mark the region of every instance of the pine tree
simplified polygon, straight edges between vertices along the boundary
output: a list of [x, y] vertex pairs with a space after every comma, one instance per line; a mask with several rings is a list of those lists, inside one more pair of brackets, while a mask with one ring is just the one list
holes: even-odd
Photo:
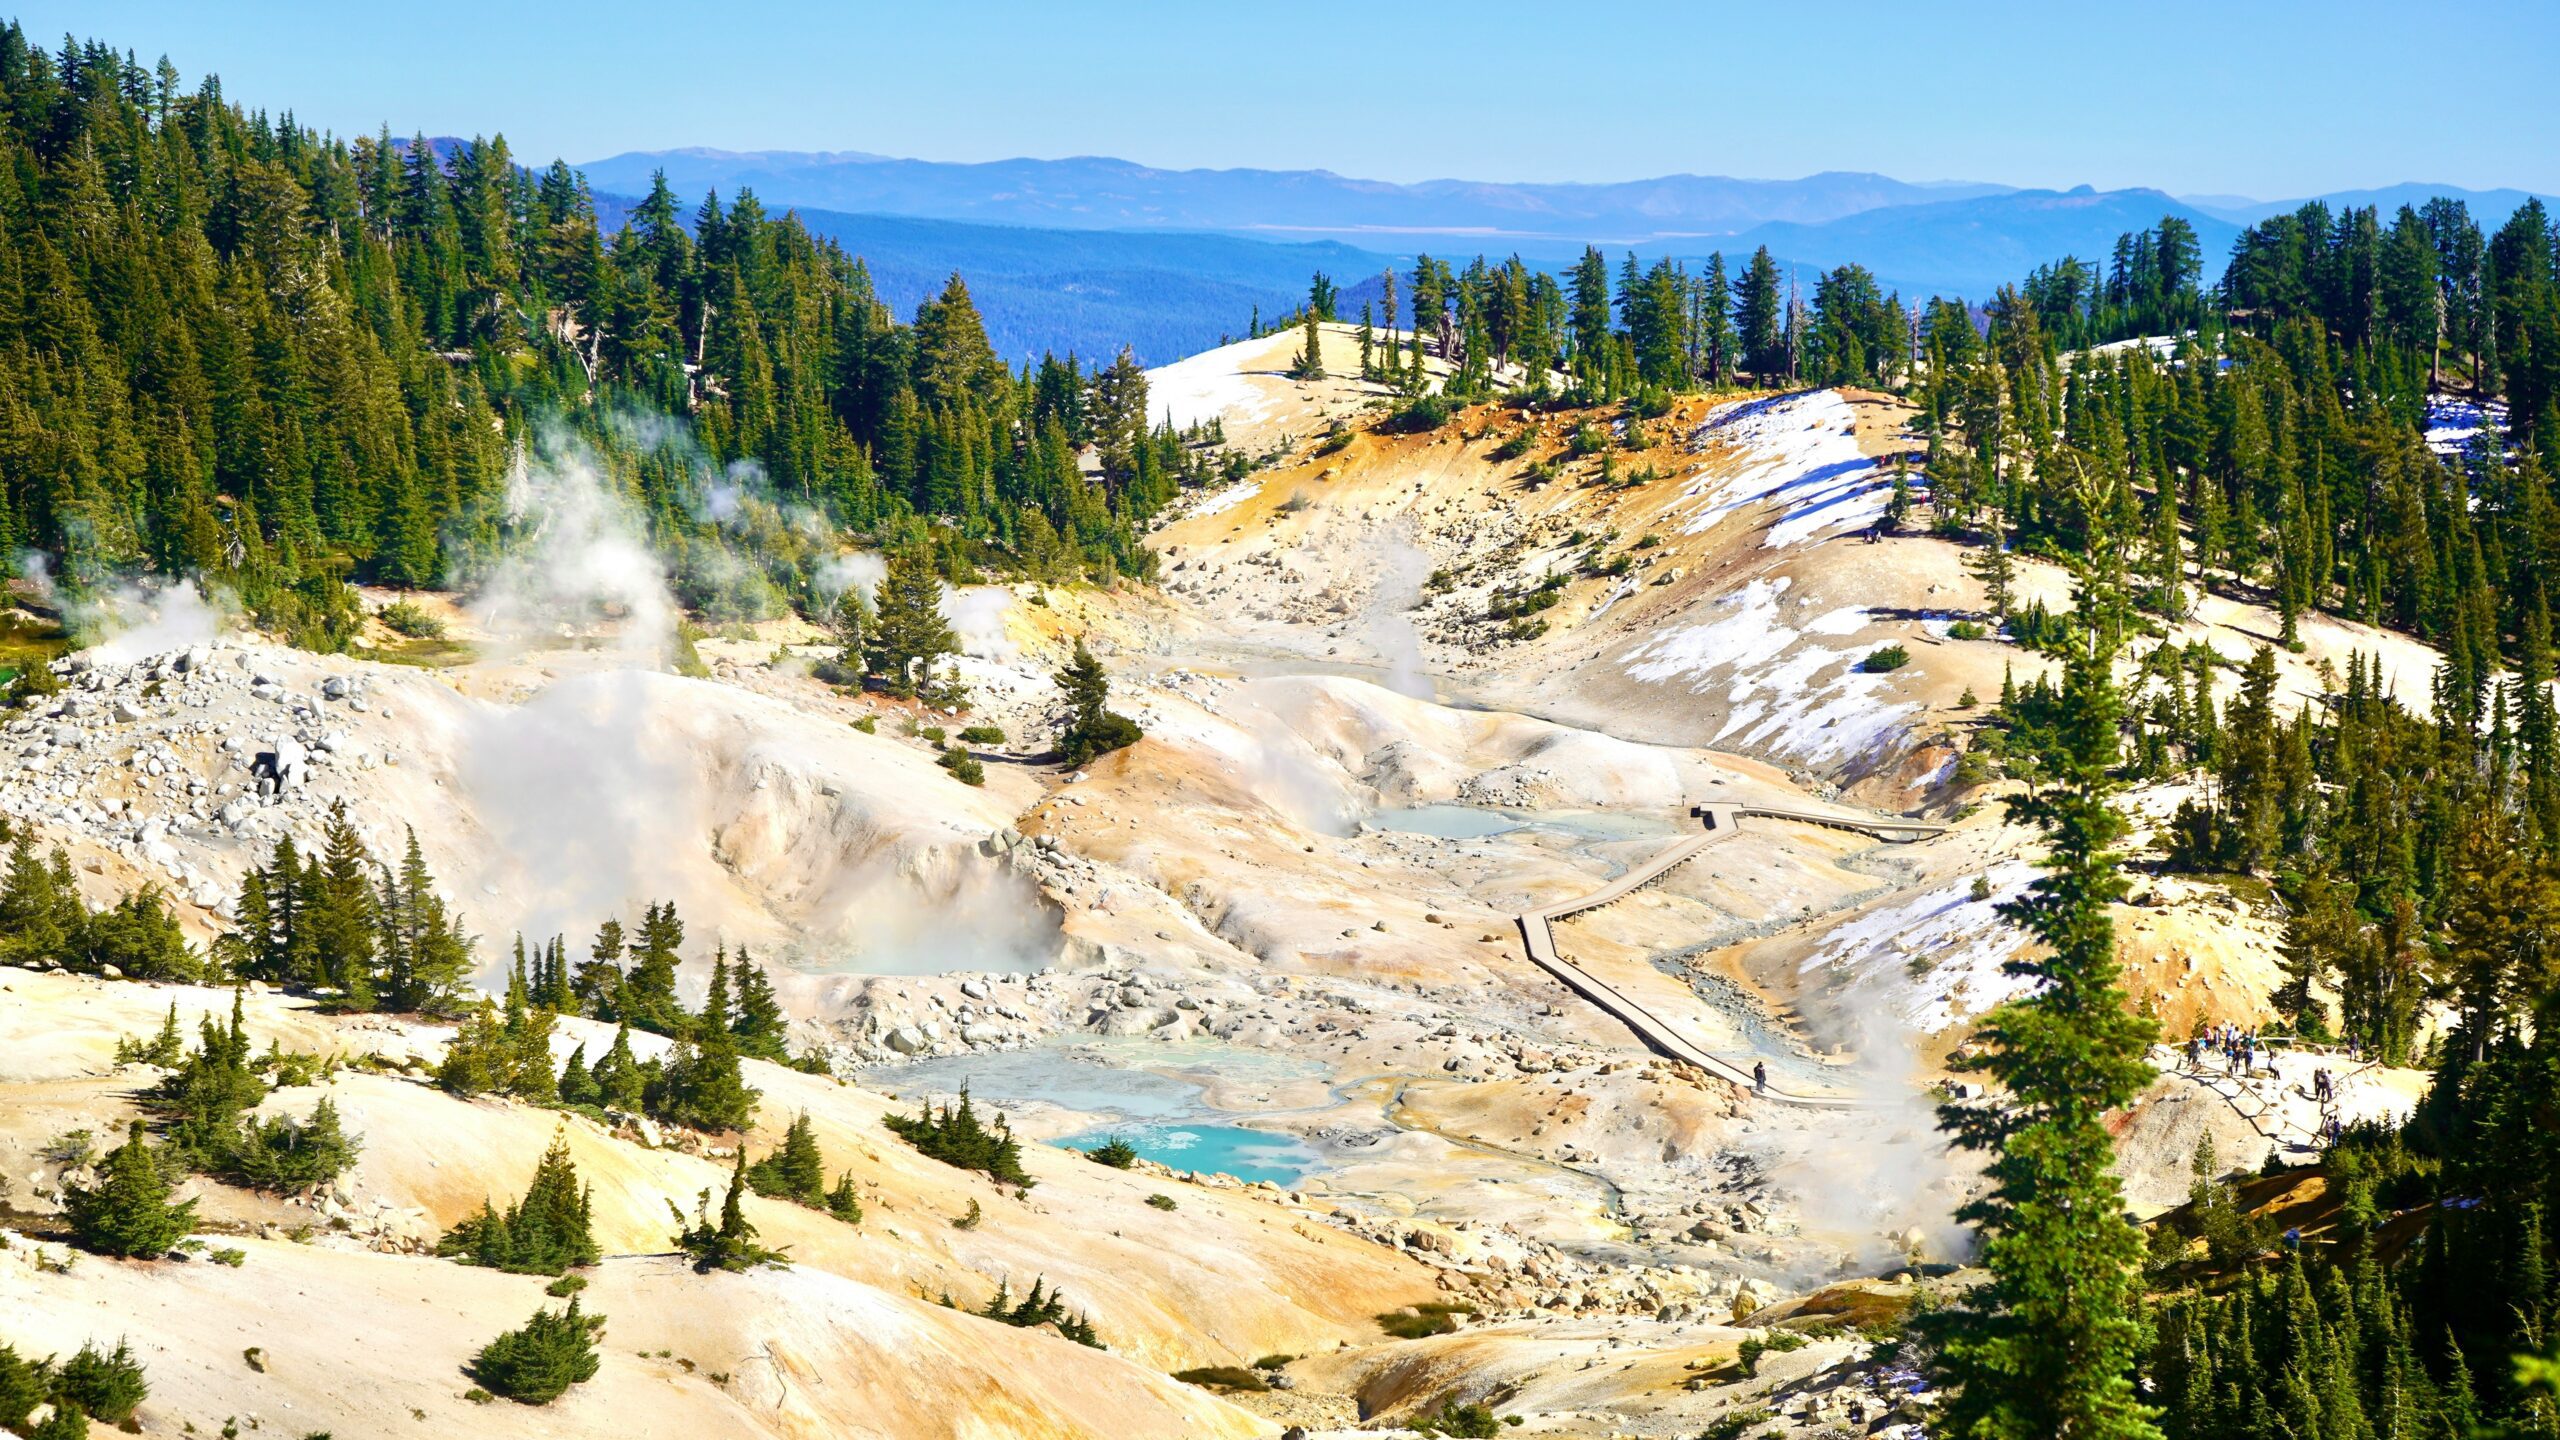
[[1957, 1392], [1941, 1414], [1948, 1433], [2008, 1440], [2148, 1440], [2159, 1433], [2134, 1387], [2143, 1240], [2124, 1215], [2104, 1116], [2132, 1099], [2151, 1078], [2143, 1058], [2156, 1027], [2131, 1012], [2120, 983], [2109, 907], [2126, 893], [2111, 846], [2125, 831], [2108, 798], [2117, 787], [2119, 705], [2110, 650], [2092, 625], [2067, 654], [2043, 768], [2048, 783], [2007, 801], [2013, 819], [2037, 825], [2048, 838], [2047, 873], [2001, 911], [2036, 939], [2045, 953], [2007, 962], [2009, 972], [2039, 984], [2037, 992], [1993, 1011], [1979, 1031], [1986, 1052], [1969, 1066], [1992, 1075], [2004, 1093], [1991, 1108], [1945, 1107], [1940, 1122], [1960, 1146], [1989, 1153], [1990, 1191], [1958, 1212], [1982, 1234], [1981, 1261], [1991, 1276], [1952, 1318], [1941, 1361]]
[[1734, 303], [1734, 324], [1741, 352], [1741, 368], [1750, 371], [1759, 383], [1765, 386], [1787, 370], [1786, 320], [1776, 264], [1764, 245], [1756, 250], [1742, 276]]
[[436, 1014], [449, 1013], [470, 971], [472, 941], [455, 927], [426, 864], [413, 826], [408, 831], [403, 859], [397, 871], [385, 876], [374, 904], [381, 931], [378, 943], [384, 977], [380, 1003], [392, 1010]]
[[1108, 709], [1108, 675], [1079, 637], [1070, 661], [1054, 675], [1065, 707], [1059, 742], [1062, 764], [1081, 768], [1103, 753], [1125, 748], [1143, 737], [1136, 722]]
[[1327, 378], [1322, 358], [1320, 325], [1316, 310], [1311, 306], [1303, 313], [1301, 345], [1293, 357], [1287, 373], [1290, 378], [1302, 381], [1319, 381]]
[[593, 1378], [600, 1366], [593, 1342], [604, 1326], [604, 1317], [583, 1315], [578, 1298], [573, 1296], [565, 1312], [538, 1310], [523, 1328], [502, 1334], [479, 1351], [468, 1369], [473, 1379], [495, 1395], [526, 1405], [544, 1405], [562, 1396], [572, 1386]]
[[517, 1273], [559, 1275], [571, 1268], [595, 1264], [600, 1254], [592, 1233], [592, 1188], [580, 1185], [564, 1132], [560, 1131], [539, 1162], [524, 1197], [502, 1215], [484, 1200], [482, 1210], [447, 1232], [438, 1243], [437, 1252], [473, 1264]]
[[170, 1203], [173, 1182], [164, 1162], [147, 1143], [141, 1121], [130, 1123], [126, 1142], [107, 1155], [95, 1186], [64, 1185], [65, 1216], [78, 1243], [89, 1250], [122, 1258], [156, 1258], [166, 1254], [193, 1229], [195, 1201]]
[[617, 1017], [646, 1030], [666, 1036], [681, 1033], [688, 1022], [676, 995], [676, 980], [684, 929], [671, 900], [651, 905], [646, 911], [632, 950], [635, 962], [618, 987], [614, 1007]]
[[886, 574], [879, 587], [878, 613], [871, 644], [869, 669], [881, 675], [890, 695], [912, 699], [931, 679], [936, 662], [957, 650], [957, 638], [940, 610], [941, 584], [926, 550], [910, 546], [889, 555]]
[[668, 1205], [682, 1229], [674, 1238], [675, 1245], [691, 1259], [697, 1272], [742, 1271], [762, 1265], [780, 1263], [783, 1254], [756, 1244], [757, 1228], [743, 1216], [742, 1196], [746, 1188], [746, 1162], [742, 1148], [715, 1223], [709, 1217], [710, 1191], [706, 1189], [699, 1195], [694, 1223], [685, 1227], [685, 1217], [671, 1200]]
[[620, 921], [608, 919], [600, 927], [591, 945], [588, 961], [579, 967], [573, 984], [582, 1012], [603, 1020], [621, 1018], [617, 1006], [623, 980], [622, 964], [625, 954], [625, 935]]
[[630, 1023], [624, 1020], [618, 1027], [613, 1043], [593, 1067], [592, 1076], [598, 1092], [598, 1103], [608, 1109], [630, 1114], [640, 1113], [644, 1109], [646, 1093], [646, 1075], [635, 1060], [630, 1044]]
[[733, 970], [736, 994], [730, 1031], [741, 1056], [783, 1063], [791, 1062], [787, 1047], [788, 1021], [768, 973], [742, 948]]
[[787, 1128], [783, 1144], [773, 1153], [748, 1168], [748, 1182], [757, 1193], [791, 1200], [812, 1208], [825, 1208], [827, 1185], [823, 1157], [807, 1114], [803, 1111]]

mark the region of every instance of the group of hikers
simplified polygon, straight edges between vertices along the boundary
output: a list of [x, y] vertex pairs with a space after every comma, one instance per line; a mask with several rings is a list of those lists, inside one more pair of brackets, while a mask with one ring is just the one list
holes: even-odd
[[2256, 1032], [2230, 1022], [2220, 1022], [2191, 1037], [2186, 1046], [2187, 1069], [2201, 1071], [2206, 1053], [2218, 1054], [2233, 1075], [2245, 1075], [2257, 1067], [2262, 1044]]
[[[2228, 1021], [2202, 1027], [2184, 1046], [2187, 1070], [2202, 1074], [2209, 1058], [2218, 1058], [2224, 1068], [2235, 1077], [2247, 1077], [2263, 1067], [2272, 1070], [2272, 1047], [2253, 1030]], [[2342, 1137], [2344, 1128], [2339, 1108], [2338, 1076], [2324, 1064], [2312, 1071], [2309, 1094], [2319, 1108], [2320, 1116], [2315, 1132], [2319, 1144], [2334, 1144]], [[2362, 1044], [2352, 1040], [2346, 1046], [2346, 1058], [2351, 1065], [2363, 1063]]]

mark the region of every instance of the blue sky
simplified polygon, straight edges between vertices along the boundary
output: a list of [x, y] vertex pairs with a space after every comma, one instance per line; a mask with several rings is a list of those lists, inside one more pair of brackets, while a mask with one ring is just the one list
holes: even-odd
[[521, 157], [585, 160], [636, 148], [841, 149], [950, 160], [1105, 153], [1161, 166], [1316, 168], [1381, 179], [1606, 180], [1678, 171], [1784, 178], [1830, 169], [2059, 187], [2082, 183], [2275, 198], [2408, 180], [2560, 190], [2560, 102], [2525, 60], [2560, 53], [2560, 5], [2148, 0], [2138, 5], [1931, 3], [1292, 3], [699, 3], [442, 0], [420, 6], [134, 0], [0, 0], [44, 44], [72, 31], [223, 76], [229, 95], [338, 131], [504, 132]]

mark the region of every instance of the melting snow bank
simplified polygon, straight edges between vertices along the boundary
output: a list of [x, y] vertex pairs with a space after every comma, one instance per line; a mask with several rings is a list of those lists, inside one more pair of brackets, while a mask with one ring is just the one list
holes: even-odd
[[[1240, 369], [1239, 346], [1231, 345], [1212, 349], [1146, 373], [1151, 415], [1181, 430], [1216, 418], [1232, 422], [1263, 417], [1274, 404], [1273, 396]], [[1258, 348], [1263, 342], [1249, 341], [1242, 344]]]
[[1720, 618], [1666, 630], [1630, 650], [1622, 664], [1633, 679], [1654, 684], [1686, 681], [1693, 695], [1722, 687], [1729, 715], [1714, 744], [1740, 743], [1819, 764], [1869, 758], [1893, 740], [1919, 705], [1885, 701], [1889, 677], [1857, 668], [1866, 651], [1804, 644], [1806, 637], [1854, 635], [1868, 623], [1865, 609], [1845, 606], [1789, 625], [1781, 620], [1782, 601], [1791, 578], [1754, 579], [1714, 602]]
[[1687, 535], [1705, 532], [1733, 512], [1769, 501], [1781, 507], [1763, 543], [1778, 549], [1878, 524], [1890, 495], [1890, 481], [1856, 443], [1851, 406], [1836, 390], [1822, 390], [1734, 404], [1713, 412], [1693, 437], [1700, 446], [1725, 446], [1735, 456], [1725, 475], [1700, 470], [1683, 490], [1681, 499], [1701, 501], [1682, 528]]
[[1262, 482], [1255, 481], [1235, 483], [1221, 490], [1207, 492], [1182, 518], [1196, 519], [1214, 516], [1232, 509], [1256, 497], [1262, 491]]
[[2437, 455], [2465, 456], [2482, 444], [2480, 438], [2485, 427], [2503, 453], [2507, 422], [2507, 407], [2501, 402], [2480, 402], [2440, 392], [2429, 395], [2425, 416], [2425, 443]]
[[1898, 904], [1883, 906], [1835, 928], [1800, 967], [1807, 978], [1830, 977], [1837, 992], [1855, 1009], [1880, 999], [1893, 1008], [1896, 1021], [1924, 1033], [1936, 1033], [2026, 993], [2032, 983], [2001, 968], [2023, 947], [2025, 936], [1999, 916], [1996, 905], [2019, 897], [2038, 870], [2026, 860], [2004, 860], [1985, 872], [1988, 893], [1976, 899], [1970, 885], [1925, 891]]

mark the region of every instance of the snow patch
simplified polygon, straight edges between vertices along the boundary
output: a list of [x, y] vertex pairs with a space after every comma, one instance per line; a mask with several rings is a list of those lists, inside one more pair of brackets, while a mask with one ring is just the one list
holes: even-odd
[[1187, 518], [1196, 519], [1211, 517], [1235, 508], [1259, 495], [1263, 487], [1260, 481], [1248, 483], [1239, 483], [1211, 493], [1189, 511]]
[[[1840, 987], [1887, 985], [1896, 991], [1894, 1002], [1912, 1028], [1934, 1034], [2032, 991], [2033, 980], [2007, 973], [2002, 967], [2024, 947], [2028, 938], [1996, 913], [1996, 905], [2019, 898], [2039, 871], [2027, 861], [2012, 859], [1999, 862], [1985, 873], [1989, 894], [1974, 899], [1971, 884], [1924, 892], [1902, 903], [1879, 908], [1835, 928], [1800, 967], [1808, 978], [1827, 972]], [[1915, 975], [1915, 962], [1926, 962]]]
[[1215, 418], [1232, 422], [1260, 418], [1271, 412], [1275, 400], [1251, 376], [1239, 370], [1238, 346], [1230, 345], [1207, 351], [1146, 373], [1150, 414], [1180, 430]]
[[1850, 760], [1870, 756], [1893, 741], [1919, 705], [1885, 701], [1889, 678], [1857, 668], [1863, 652], [1800, 643], [1809, 635], [1848, 635], [1864, 627], [1869, 615], [1860, 606], [1836, 609], [1792, 627], [1781, 618], [1781, 603], [1790, 579], [1755, 579], [1714, 602], [1729, 613], [1710, 621], [1666, 630], [1630, 650], [1622, 664], [1632, 679], [1648, 683], [1687, 681], [1692, 694], [1705, 694], [1721, 686], [1730, 711], [1716, 743], [1732, 741], [1812, 762]]
[[1699, 502], [1681, 529], [1687, 534], [1703, 533], [1736, 511], [1773, 502], [1780, 507], [1764, 539], [1766, 547], [1785, 548], [1878, 524], [1891, 494], [1891, 482], [1854, 440], [1852, 408], [1836, 391], [1824, 390], [1726, 406], [1711, 414], [1694, 437], [1699, 444], [1726, 447], [1726, 462], [1696, 472], [1683, 490], [1681, 500]]
[[2503, 454], [2507, 422], [2507, 407], [2501, 402], [2479, 402], [2442, 392], [2429, 395], [2425, 415], [2425, 442], [2430, 450], [2443, 456], [2464, 457], [2487, 443], [2481, 439], [2484, 431], [2494, 439]]

